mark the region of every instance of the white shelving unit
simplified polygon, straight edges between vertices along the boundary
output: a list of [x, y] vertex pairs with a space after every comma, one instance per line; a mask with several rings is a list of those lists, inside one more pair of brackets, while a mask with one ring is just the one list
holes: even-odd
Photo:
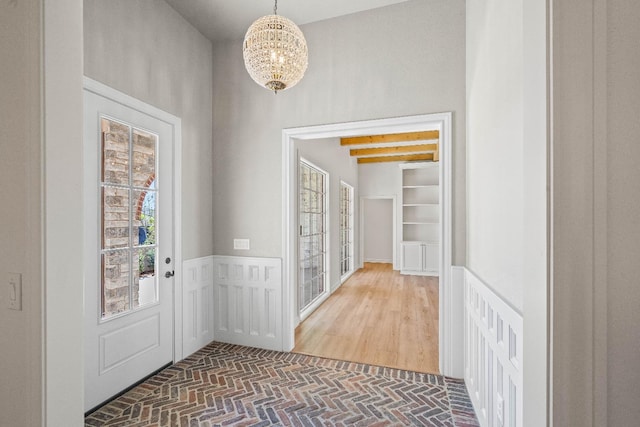
[[440, 203], [439, 162], [422, 162], [420, 163], [404, 163], [399, 165], [400, 169], [402, 186], [401, 199], [401, 274], [439, 276], [440, 218]]

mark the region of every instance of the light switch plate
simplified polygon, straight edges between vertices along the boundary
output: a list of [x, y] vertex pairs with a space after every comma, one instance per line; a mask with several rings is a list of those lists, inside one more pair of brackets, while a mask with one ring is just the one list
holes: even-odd
[[19, 273], [9, 273], [7, 283], [7, 308], [12, 310], [22, 311], [22, 275]]
[[250, 248], [250, 240], [248, 239], [234, 239], [234, 249], [237, 250], [249, 250]]

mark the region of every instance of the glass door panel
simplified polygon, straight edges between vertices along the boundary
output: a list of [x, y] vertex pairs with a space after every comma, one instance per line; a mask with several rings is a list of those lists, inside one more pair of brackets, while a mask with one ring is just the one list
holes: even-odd
[[156, 173], [156, 153], [159, 136], [106, 117], [101, 117], [102, 139], [101, 186], [101, 220], [102, 224], [101, 243], [102, 274], [101, 287], [101, 300], [102, 318], [106, 319], [157, 301], [156, 258], [157, 251], [155, 225], [157, 221], [156, 208], [157, 184], [155, 179]]
[[299, 311], [302, 312], [310, 306], [322, 295], [326, 292], [326, 226], [326, 173], [304, 161], [300, 161], [299, 186], [299, 272], [298, 276], [299, 282], [298, 290], [299, 296]]
[[341, 181], [340, 192], [340, 252], [341, 276], [345, 275], [353, 270], [353, 206], [354, 188], [347, 184]]

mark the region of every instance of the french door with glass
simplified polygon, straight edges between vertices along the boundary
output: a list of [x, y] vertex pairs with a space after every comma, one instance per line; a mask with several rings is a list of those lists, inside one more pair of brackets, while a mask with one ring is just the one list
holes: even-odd
[[327, 278], [327, 173], [301, 158], [299, 168], [299, 257], [298, 288], [299, 314], [302, 319], [313, 310], [322, 297], [328, 293]]
[[353, 241], [354, 229], [354, 215], [353, 211], [354, 201], [354, 188], [341, 180], [340, 187], [340, 272], [342, 280], [345, 280], [349, 274], [353, 272], [354, 264], [354, 245]]

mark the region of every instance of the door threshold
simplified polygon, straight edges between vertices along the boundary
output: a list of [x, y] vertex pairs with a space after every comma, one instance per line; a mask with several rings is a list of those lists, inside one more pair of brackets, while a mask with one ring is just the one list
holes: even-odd
[[118, 398], [147, 380], [165, 369], [171, 366], [175, 362], [171, 361], [133, 384], [128, 387], [120, 392], [112, 396], [84, 413], [85, 418], [105, 405]]

